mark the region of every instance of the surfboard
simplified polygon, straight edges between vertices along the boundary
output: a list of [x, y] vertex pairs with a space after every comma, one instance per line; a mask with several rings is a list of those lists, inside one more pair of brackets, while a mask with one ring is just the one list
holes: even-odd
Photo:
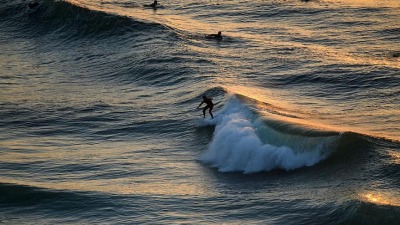
[[221, 35], [220, 37], [215, 35], [216, 34], [208, 34], [204, 36], [206, 37], [204, 38], [209, 39], [222, 40], [223, 39]]
[[198, 118], [194, 120], [195, 125], [199, 127], [213, 126], [216, 125], [216, 122], [214, 121], [210, 118], [209, 119], [207, 118], [203, 119], [205, 118]]

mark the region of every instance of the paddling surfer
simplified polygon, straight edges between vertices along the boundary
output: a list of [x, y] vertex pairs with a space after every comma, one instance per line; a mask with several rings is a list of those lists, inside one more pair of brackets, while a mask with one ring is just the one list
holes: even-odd
[[206, 35], [207, 40], [208, 39], [212, 39], [221, 40], [223, 39], [221, 31], [220, 31], [216, 34], [210, 34]]

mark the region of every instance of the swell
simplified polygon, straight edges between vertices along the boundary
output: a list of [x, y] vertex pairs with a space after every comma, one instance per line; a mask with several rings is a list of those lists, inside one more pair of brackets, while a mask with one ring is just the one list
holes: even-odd
[[[231, 103], [242, 105], [239, 107], [244, 107], [244, 111], [249, 111], [252, 115], [252, 117], [258, 118], [258, 123], [263, 123], [268, 126], [269, 129], [272, 129], [289, 134], [296, 135], [301, 135], [310, 137], [321, 136], [330, 136], [343, 135], [343, 137], [349, 137], [355, 139], [364, 141], [371, 144], [385, 147], [386, 145], [395, 146], [400, 142], [393, 139], [389, 139], [384, 137], [371, 135], [347, 130], [348, 131], [343, 131], [329, 130], [325, 129], [323, 130], [292, 123], [286, 121], [273, 119], [262, 115], [259, 110], [266, 111], [271, 114], [276, 115], [283, 116], [283, 118], [290, 118], [301, 119], [313, 117], [314, 115], [309, 112], [301, 111], [277, 106], [270, 103], [260, 101], [245, 95], [236, 93], [232, 94], [221, 88], [222, 92], [225, 96], [227, 107], [231, 107]], [[387, 98], [396, 98], [400, 92], [396, 90], [386, 90], [386, 93], [381, 93], [376, 97]], [[209, 89], [205, 94], [215, 95], [219, 95], [222, 93], [213, 93], [214, 89]]]
[[[340, 134], [345, 139], [349, 138], [356, 140], [362, 140], [362, 142], [369, 143], [376, 146], [385, 145], [398, 145], [400, 141], [388, 137], [359, 132], [352, 130], [343, 130], [339, 131], [330, 129], [309, 127], [308, 125], [301, 125], [285, 121], [272, 119], [263, 116], [262, 121], [270, 128], [282, 132], [295, 135], [302, 135], [310, 137], [319, 136], [332, 136]], [[284, 118], [304, 119], [316, 117], [312, 112], [303, 111], [296, 109], [291, 109], [282, 107], [278, 107], [270, 103], [262, 102], [244, 95], [239, 94], [235, 94], [235, 97], [249, 106], [249, 108], [254, 114], [259, 115], [258, 110], [262, 110], [274, 115], [278, 115]], [[376, 98], [377, 97], [384, 99], [388, 102], [398, 98], [399, 91], [392, 89], [390, 89], [378, 94], [374, 93]], [[324, 117], [329, 117], [329, 114], [324, 115], [320, 113]], [[365, 97], [370, 97], [367, 95], [361, 93]]]
[[274, 77], [273, 81], [277, 85], [287, 86], [310, 85], [316, 85], [331, 89], [333, 91], [353, 91], [357, 89], [362, 90], [377, 88], [383, 88], [387, 89], [393, 88], [397, 88], [400, 82], [400, 77], [397, 75], [400, 71], [395, 69], [393, 71], [371, 70], [367, 71], [361, 70], [357, 67], [342, 67], [339, 71], [336, 65], [329, 65], [322, 68], [308, 70], [295, 74], [291, 74], [290, 76], [280, 77]]
[[26, 2], [17, 2], [7, 0], [6, 4], [2, 4], [0, 11], [1, 21], [11, 28], [15, 31], [25, 32], [29, 30], [29, 36], [39, 36], [45, 34], [57, 32], [66, 38], [93, 36], [97, 38], [106, 38], [112, 36], [124, 35], [128, 32], [137, 32], [144, 31], [151, 32], [156, 28], [156, 30], [163, 29], [161, 25], [147, 23], [135, 20], [136, 19], [113, 14], [108, 14], [104, 12], [95, 11], [72, 4], [65, 1], [60, 1], [46, 0], [40, 1], [40, 5], [33, 9], [29, 9]]
[[[209, 146], [207, 151], [200, 156], [199, 160], [212, 166], [217, 167], [220, 172], [235, 172], [252, 173], [277, 169], [291, 170], [315, 165], [330, 158], [327, 162], [329, 164], [337, 164], [345, 159], [352, 158], [359, 153], [365, 154], [371, 149], [375, 149], [374, 138], [365, 135], [349, 132], [340, 133], [333, 131], [321, 131], [306, 127], [301, 127], [285, 121], [272, 120], [259, 114], [248, 106], [236, 96], [232, 96], [227, 102], [221, 110], [216, 113], [214, 120], [204, 120], [197, 122], [197, 126], [215, 126], [214, 136]], [[374, 159], [378, 156], [374, 153]]]
[[[85, 210], [89, 211], [103, 208], [107, 205], [113, 205], [113, 201], [109, 200], [107, 196], [102, 196], [97, 193], [77, 192], [49, 189], [32, 186], [9, 183], [0, 183], [0, 204], [3, 210], [8, 208], [17, 210], [16, 205], [23, 214], [25, 208], [25, 213], [29, 213], [29, 209], [42, 210], [52, 210], [55, 215], [59, 215], [62, 214], [70, 216], [77, 213], [81, 210]], [[64, 213], [60, 212], [64, 211]]]
[[[343, 221], [339, 224], [352, 224], [356, 225], [369, 224], [378, 224], [387, 225], [396, 224], [400, 218], [400, 214], [398, 206], [394, 205], [387, 205], [375, 204], [372, 202], [362, 201], [356, 200], [352, 200], [347, 202], [343, 206], [343, 211], [342, 215]], [[343, 219], [343, 212], [345, 217]]]
[[[28, 137], [46, 137], [50, 139], [56, 137], [64, 138], [69, 137], [78, 140], [83, 137], [88, 142], [130, 138], [133, 134], [137, 138], [150, 134], [153, 135], [172, 135], [185, 129], [174, 124], [180, 123], [178, 119], [167, 118], [153, 121], [145, 117], [137, 116], [144, 112], [131, 106], [115, 106], [102, 103], [85, 106], [71, 104], [67, 107], [60, 105], [51, 104], [47, 105], [43, 104], [34, 104], [30, 107], [23, 107], [10, 104], [2, 104], [3, 108], [0, 112], [1, 117], [6, 119], [0, 121], [1, 129], [6, 134], [1, 138], [4, 140], [11, 140], [17, 137], [21, 138]], [[133, 126], [131, 120], [127, 120], [126, 118], [135, 118]]]
[[[30, 218], [34, 217], [36, 222], [45, 224], [60, 223], [81, 223], [85, 221], [92, 223], [102, 223], [117, 219], [115, 218], [105, 218], [104, 215], [108, 215], [111, 208], [127, 209], [132, 202], [146, 201], [146, 197], [131, 196], [127, 198], [122, 196], [110, 195], [103, 193], [94, 192], [74, 191], [59, 190], [19, 184], [2, 182], [0, 185], [0, 203], [1, 211], [0, 216], [10, 222], [17, 220], [27, 223], [31, 223]], [[130, 213], [130, 217], [135, 217], [145, 212], [138, 208]]]
[[35, 11], [28, 10], [27, 2], [7, 1], [1, 8], [1, 16], [0, 23], [5, 25], [0, 31], [5, 34], [4, 42], [22, 39], [29, 44], [29, 48], [22, 49], [23, 46], [15, 45], [24, 51], [28, 49], [35, 54], [40, 53], [51, 59], [52, 66], [57, 68], [57, 72], [61, 71], [68, 81], [74, 76], [81, 82], [88, 79], [92, 82], [108, 83], [113, 80], [119, 83], [129, 84], [133, 82], [139, 86], [169, 86], [187, 81], [187, 75], [194, 71], [186, 65], [192, 65], [193, 57], [186, 52], [182, 52], [180, 48], [171, 47], [171, 45], [179, 45], [176, 34], [166, 27], [156, 23], [143, 22], [133, 17], [129, 17], [92, 10], [63, 1], [57, 1], [43, 0]]

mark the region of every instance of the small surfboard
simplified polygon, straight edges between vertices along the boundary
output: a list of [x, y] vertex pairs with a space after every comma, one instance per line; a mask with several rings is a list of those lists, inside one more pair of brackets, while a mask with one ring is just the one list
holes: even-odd
[[216, 121], [210, 118], [198, 118], [194, 120], [195, 124], [199, 127], [214, 126], [216, 125]]
[[206, 37], [204, 38], [209, 39], [222, 40], [223, 39], [222, 36], [218, 36], [214, 34], [209, 34], [204, 36]]

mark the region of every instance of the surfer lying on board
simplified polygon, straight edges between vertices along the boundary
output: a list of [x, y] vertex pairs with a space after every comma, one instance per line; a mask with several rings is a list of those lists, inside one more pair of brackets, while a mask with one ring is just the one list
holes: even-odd
[[209, 34], [205, 36], [207, 39], [211, 39], [222, 40], [223, 36], [222, 38], [222, 34], [220, 30], [217, 34]]
[[206, 105], [203, 109], [203, 115], [205, 119], [205, 113], [208, 108], [209, 108], [209, 113], [211, 116], [213, 120], [213, 116], [212, 111], [214, 105], [211, 98], [207, 98], [206, 96], [203, 96], [203, 100], [198, 107], [199, 108], [204, 102]]

